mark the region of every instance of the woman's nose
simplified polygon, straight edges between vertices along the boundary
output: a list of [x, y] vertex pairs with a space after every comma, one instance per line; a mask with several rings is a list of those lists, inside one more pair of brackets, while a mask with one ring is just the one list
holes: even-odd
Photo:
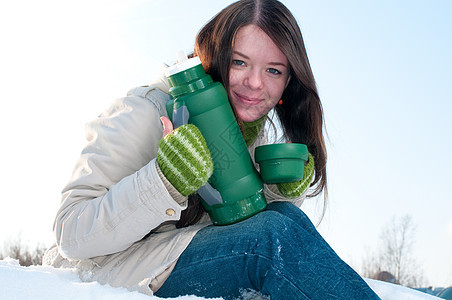
[[245, 81], [245, 85], [252, 89], [258, 89], [262, 88], [263, 82], [262, 74], [260, 72], [252, 70], [253, 71], [249, 71], [246, 75]]

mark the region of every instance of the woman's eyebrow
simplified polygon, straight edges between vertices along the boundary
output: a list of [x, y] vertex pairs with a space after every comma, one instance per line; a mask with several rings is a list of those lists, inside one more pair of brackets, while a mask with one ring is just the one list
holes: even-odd
[[250, 58], [246, 55], [238, 51], [234, 50], [233, 53], [241, 56], [246, 59], [248, 59]]
[[[287, 68], [287, 65], [281, 62], [269, 62], [268, 64], [275, 66], [282, 66]], [[234, 50], [233, 53], [238, 55], [246, 59], [251, 59], [248, 56], [236, 50]]]

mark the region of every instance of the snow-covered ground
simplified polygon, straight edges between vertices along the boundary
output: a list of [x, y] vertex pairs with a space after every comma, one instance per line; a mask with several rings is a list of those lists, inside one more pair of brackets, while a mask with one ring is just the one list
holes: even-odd
[[[123, 288], [115, 288], [93, 282], [89, 283], [82, 282], [75, 271], [70, 269], [56, 269], [51, 267], [41, 266], [21, 267], [17, 260], [7, 258], [0, 261], [0, 298], [5, 300], [18, 299], [35, 299], [56, 300], [65, 299], [69, 300], [90, 299], [125, 299], [129, 300], [152, 299], [156, 300], [163, 298], [152, 297], [136, 292], [131, 292]], [[383, 300], [404, 299], [410, 300], [435, 299], [440, 299], [435, 297], [407, 288], [388, 283], [366, 279], [368, 283], [372, 288]], [[206, 298], [186, 295], [171, 299], [185, 300], [206, 299]], [[246, 299], [252, 299], [255, 297], [247, 295]]]

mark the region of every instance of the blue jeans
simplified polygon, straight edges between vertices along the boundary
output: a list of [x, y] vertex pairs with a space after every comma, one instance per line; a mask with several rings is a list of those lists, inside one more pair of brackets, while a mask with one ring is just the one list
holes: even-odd
[[199, 231], [181, 256], [169, 278], [155, 295], [159, 297], [176, 297], [182, 295], [193, 295], [210, 298], [221, 297], [225, 299], [239, 299], [242, 291], [250, 290], [257, 291], [273, 300], [286, 299], [379, 299], [360, 276], [344, 262], [337, 255], [321, 236], [305, 214], [299, 208], [288, 202], [270, 203], [266, 210], [244, 221], [228, 226], [209, 226]]

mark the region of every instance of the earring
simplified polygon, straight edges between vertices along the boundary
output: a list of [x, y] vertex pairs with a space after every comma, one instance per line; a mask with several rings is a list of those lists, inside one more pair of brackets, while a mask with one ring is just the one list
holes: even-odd
[[278, 104], [281, 105], [283, 104], [283, 100], [281, 100], [283, 99], [279, 100]]

